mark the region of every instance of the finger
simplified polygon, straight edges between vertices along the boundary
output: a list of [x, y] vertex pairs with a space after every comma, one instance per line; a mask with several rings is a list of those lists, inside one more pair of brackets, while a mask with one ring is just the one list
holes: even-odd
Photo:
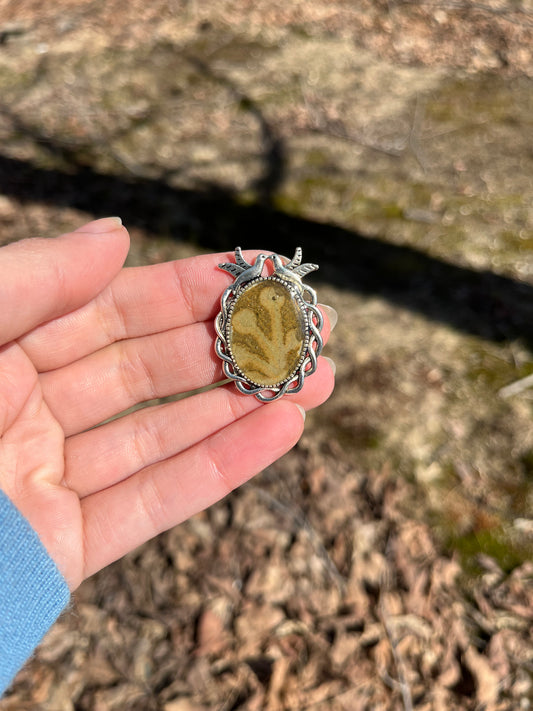
[[277, 459], [295, 444], [303, 431], [303, 419], [299, 410], [293, 403], [282, 400], [261, 408], [242, 418], [186, 451], [146, 469], [114, 486], [85, 498], [82, 502], [86, 542], [85, 576], [90, 575], [157, 534], [173, 526], [214, 503]]
[[0, 347], [0, 441], [4, 444], [1, 438], [4, 434], [13, 424], [23, 409], [25, 404], [32, 392], [38, 385], [38, 377], [30, 361], [15, 341]]
[[[115, 484], [143, 469], [189, 448], [235, 421], [262, 406], [255, 397], [244, 396], [237, 391], [233, 384], [225, 386], [180, 401], [143, 409], [99, 427], [67, 439], [65, 447], [65, 484], [82, 498]], [[316, 373], [307, 380], [303, 389], [299, 393], [289, 397], [307, 410], [323, 403], [332, 392], [334, 381], [333, 371], [327, 362], [321, 358]]]
[[[38, 371], [45, 371], [63, 366], [115, 341], [142, 336], [198, 322], [214, 319], [220, 308], [220, 296], [231, 281], [231, 276], [217, 267], [219, 263], [229, 261], [234, 257], [231, 253], [205, 255], [154, 265], [124, 269], [107, 289], [96, 299], [77, 310], [36, 329], [25, 338], [22, 344]], [[257, 252], [245, 252], [245, 258], [253, 260]]]
[[5, 343], [18, 337], [42, 323], [78, 308], [102, 291], [122, 267], [129, 247], [128, 232], [111, 217], [92, 222], [76, 231], [53, 239], [34, 238], [12, 243], [0, 249], [0, 272], [2, 276], [2, 285], [0, 299], [0, 342]]
[[[69, 436], [94, 426], [136, 404], [153, 399], [186, 392], [210, 385], [223, 379], [221, 363], [214, 350], [215, 334], [214, 325], [210, 322], [195, 324], [139, 338], [131, 339], [112, 344], [63, 368], [41, 374], [41, 385], [46, 402]], [[324, 340], [329, 336], [329, 324], [325, 319]]]
[[215, 356], [214, 345], [215, 334], [213, 325], [203, 323], [172, 330], [150, 336], [115, 343], [61, 369], [45, 373], [40, 376], [43, 395], [48, 405], [68, 436], [92, 427], [138, 403], [158, 398], [191, 391], [223, 380], [221, 361]]

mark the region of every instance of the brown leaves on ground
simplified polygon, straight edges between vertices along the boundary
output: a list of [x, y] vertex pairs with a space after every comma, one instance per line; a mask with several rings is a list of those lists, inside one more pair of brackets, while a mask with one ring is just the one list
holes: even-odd
[[530, 614], [533, 609], [533, 564], [525, 563], [507, 576], [489, 557], [479, 558], [480, 576], [463, 585], [459, 561], [440, 554], [428, 525], [407, 517], [402, 509], [414, 490], [386, 470], [368, 476], [340, 467], [330, 457], [303, 479], [297, 476], [308, 454], [305, 443], [264, 475], [258, 487], [250, 486], [209, 511], [161, 537], [87, 582], [77, 595], [73, 607], [50, 632], [35, 661], [19, 676], [14, 695], [0, 704], [2, 711], [36, 708], [68, 710], [161, 709], [165, 711], [199, 711], [203, 709], [291, 710], [316, 709], [399, 709], [511, 711], [532, 694], [533, 646]]

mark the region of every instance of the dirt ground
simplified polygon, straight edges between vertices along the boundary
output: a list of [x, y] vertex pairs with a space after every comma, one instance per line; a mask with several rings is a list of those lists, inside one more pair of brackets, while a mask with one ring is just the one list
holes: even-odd
[[329, 402], [310, 414], [299, 446], [241, 490], [88, 580], [0, 703], [0, 711], [201, 711], [408, 710], [525, 711], [533, 708], [533, 384], [533, 2], [314, 0], [132, 1], [0, 0], [0, 242], [36, 235], [55, 235], [95, 216], [120, 215], [133, 236], [129, 264], [144, 264], [243, 245], [290, 254], [301, 244], [305, 260], [321, 264], [312, 286], [339, 312], [339, 323], [326, 351], [337, 363], [337, 388]]

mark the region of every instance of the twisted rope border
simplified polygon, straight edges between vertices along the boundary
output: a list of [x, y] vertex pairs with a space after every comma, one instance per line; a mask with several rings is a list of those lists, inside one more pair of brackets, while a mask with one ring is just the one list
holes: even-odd
[[[215, 328], [217, 336], [215, 343], [215, 350], [217, 355], [223, 362], [223, 370], [226, 377], [234, 381], [238, 390], [244, 394], [253, 394], [259, 401], [266, 403], [274, 401], [286, 394], [294, 394], [302, 390], [304, 379], [316, 371], [318, 363], [318, 359], [323, 347], [323, 340], [320, 333], [323, 326], [323, 317], [317, 306], [317, 296], [315, 291], [307, 285], [303, 285], [302, 299], [305, 305], [307, 321], [309, 328], [309, 337], [304, 358], [296, 373], [286, 381], [274, 386], [265, 387], [257, 385], [235, 371], [236, 364], [230, 355], [225, 336], [229, 307], [228, 302], [237, 295], [230, 284], [226, 289], [221, 298], [221, 310], [215, 320]], [[283, 283], [288, 284], [284, 279], [278, 279]], [[309, 301], [304, 298], [307, 294]], [[269, 391], [273, 395], [266, 395]]]

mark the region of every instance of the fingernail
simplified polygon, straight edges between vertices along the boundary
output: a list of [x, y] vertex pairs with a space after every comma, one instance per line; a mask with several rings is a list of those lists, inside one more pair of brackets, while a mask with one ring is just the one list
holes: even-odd
[[106, 217], [108, 218], [103, 218], [92, 221], [75, 230], [75, 232], [80, 232], [92, 234], [98, 234], [112, 231], [123, 224], [120, 217]]
[[324, 360], [326, 360], [329, 364], [332, 370], [334, 376], [336, 373], [336, 363], [330, 357], [326, 356], [324, 356]]
[[327, 315], [330, 325], [331, 332], [333, 330], [338, 320], [338, 313], [332, 306], [320, 304], [320, 309]]
[[295, 403], [296, 406], [299, 410], [302, 416], [304, 422], [305, 422], [306, 416], [306, 412], [304, 408], [300, 405]]

